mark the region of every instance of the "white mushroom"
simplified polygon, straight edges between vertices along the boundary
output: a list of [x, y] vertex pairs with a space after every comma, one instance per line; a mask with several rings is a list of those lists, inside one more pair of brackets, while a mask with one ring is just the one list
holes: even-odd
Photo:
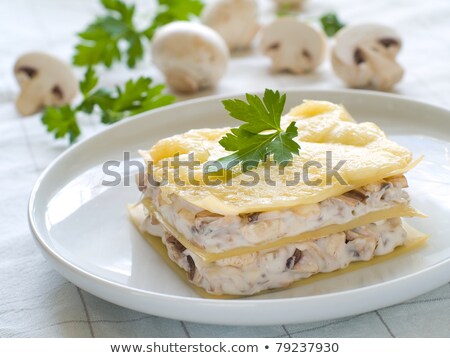
[[152, 56], [154, 64], [164, 73], [167, 83], [176, 91], [191, 93], [204, 88], [214, 86], [225, 73], [229, 57], [229, 52], [226, 43], [218, 33], [206, 26], [198, 23], [179, 21], [164, 26], [157, 30], [152, 41]]
[[16, 101], [17, 110], [24, 116], [30, 115], [37, 112], [47, 105], [60, 106], [70, 103], [77, 93], [78, 89], [78, 83], [76, 78], [71, 69], [68, 65], [57, 58], [47, 54], [39, 52], [32, 52], [22, 55], [16, 62], [14, 68], [14, 74], [21, 88], [21, 92]]
[[388, 90], [396, 83], [401, 80], [404, 72], [402, 68], [396, 61], [396, 56], [401, 47], [401, 40], [398, 34], [392, 29], [386, 26], [373, 24], [364, 24], [345, 27], [336, 34], [336, 43], [332, 53], [332, 64], [335, 72], [349, 87], [373, 87], [382, 90]]
[[302, 7], [304, 2], [304, 0], [275, 0], [273, 1], [277, 4], [279, 8], [285, 8], [285, 7], [293, 9], [298, 9]]
[[273, 67], [275, 71], [288, 71], [299, 74], [314, 70], [317, 67], [323, 62], [326, 51], [326, 39], [323, 32], [294, 18], [289, 17], [285, 17], [276, 20], [262, 29], [260, 48], [265, 55], [271, 57]]
[[260, 27], [258, 20], [258, 6], [256, 0], [218, 0], [207, 4], [202, 13], [202, 22], [206, 25], [217, 31], [224, 39], [231, 51], [241, 49], [245, 49], [250, 47], [253, 40]]

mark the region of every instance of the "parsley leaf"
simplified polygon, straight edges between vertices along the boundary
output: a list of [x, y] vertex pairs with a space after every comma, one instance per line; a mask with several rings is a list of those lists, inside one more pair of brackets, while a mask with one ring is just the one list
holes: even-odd
[[335, 13], [327, 13], [320, 17], [320, 21], [322, 25], [324, 31], [327, 35], [329, 37], [333, 37], [339, 30], [345, 26], [345, 24], [340, 21]]
[[72, 144], [78, 136], [79, 136], [81, 132], [77, 122], [76, 115], [76, 111], [72, 109], [69, 105], [65, 105], [61, 107], [52, 107], [50, 106], [45, 108], [42, 118], [42, 122], [47, 128], [47, 132], [54, 132], [54, 136], [56, 139], [66, 137], [64, 136], [69, 135], [69, 140]]
[[110, 10], [115, 11], [121, 15], [124, 20], [126, 24], [131, 24], [135, 8], [134, 5], [133, 5], [129, 7], [124, 3], [122, 1], [114, 0], [101, 0], [102, 5], [107, 9]]
[[95, 88], [98, 83], [98, 77], [95, 72], [93, 68], [89, 66], [86, 71], [84, 77], [82, 81], [80, 81], [79, 86], [81, 92], [84, 98], [86, 98], [93, 88]]
[[101, 108], [107, 108], [111, 106], [110, 90], [105, 88], [100, 88], [86, 96], [82, 102], [78, 105], [77, 110], [85, 113], [89, 114], [93, 113], [95, 107], [98, 106]]
[[76, 47], [76, 52], [73, 59], [74, 64], [80, 66], [94, 65], [102, 63], [108, 68], [115, 62], [121, 60], [122, 56], [120, 48], [122, 46], [126, 47], [127, 63], [129, 67], [134, 67], [137, 61], [143, 57], [143, 50], [140, 35], [135, 28], [132, 20], [135, 12], [135, 5], [128, 6], [123, 2], [119, 0], [101, 0], [102, 4], [109, 13], [105, 16], [99, 17], [83, 31], [77, 35], [83, 40]]
[[152, 24], [143, 32], [148, 39], [152, 39], [153, 36], [156, 29], [169, 23], [175, 21], [187, 21], [191, 19], [200, 15], [204, 5], [201, 0], [159, 0], [159, 5], [157, 13], [154, 19]]
[[170, 22], [180, 20], [189, 20], [194, 16], [199, 16], [204, 4], [199, 0], [159, 0], [158, 10], [151, 24], [144, 31], [138, 31], [134, 25], [135, 5], [128, 5], [121, 0], [100, 0], [107, 14], [99, 17], [84, 30], [78, 34], [81, 41], [76, 45], [73, 63], [78, 66], [87, 66], [101, 64], [109, 68], [115, 63], [125, 59], [128, 67], [133, 68], [144, 57], [144, 40], [151, 39], [156, 29]]
[[123, 87], [116, 86], [113, 90], [102, 88], [95, 89], [98, 83], [98, 78], [93, 68], [88, 66], [83, 79], [79, 85], [83, 98], [82, 102], [77, 106], [72, 107], [68, 105], [61, 107], [46, 107], [42, 117], [42, 122], [47, 128], [47, 132], [54, 132], [55, 138], [62, 138], [68, 135], [70, 143], [73, 143], [81, 133], [77, 120], [77, 114], [82, 113], [91, 114], [99, 112], [102, 123], [111, 124], [123, 119], [124, 117], [136, 114], [173, 103], [176, 97], [164, 93], [165, 85], [160, 85], [152, 86], [152, 79], [147, 77], [140, 77], [135, 80], [128, 80]]
[[[294, 154], [299, 155], [300, 145], [294, 139], [298, 134], [295, 122], [291, 122], [286, 130], [282, 130], [280, 122], [286, 99], [286, 94], [282, 95], [277, 91], [266, 89], [262, 101], [257, 95], [246, 94], [247, 102], [237, 99], [224, 100], [222, 103], [231, 116], [246, 123], [237, 128], [234, 128], [222, 138], [219, 142], [225, 149], [234, 153], [216, 160], [222, 169], [229, 169], [241, 163], [242, 170], [246, 171], [256, 166], [261, 162], [266, 160], [269, 155], [273, 155], [273, 159], [281, 165], [285, 165], [292, 160]], [[216, 165], [211, 165], [208, 169], [214, 167]]]
[[162, 93], [164, 86], [160, 85], [151, 87], [152, 79], [147, 77], [141, 77], [134, 81], [132, 80], [127, 81], [124, 88], [116, 87], [114, 91], [108, 93], [107, 95], [99, 97], [101, 99], [96, 104], [103, 110], [101, 121], [107, 124], [115, 123], [126, 116], [140, 113], [158, 107], [173, 103], [176, 97]]

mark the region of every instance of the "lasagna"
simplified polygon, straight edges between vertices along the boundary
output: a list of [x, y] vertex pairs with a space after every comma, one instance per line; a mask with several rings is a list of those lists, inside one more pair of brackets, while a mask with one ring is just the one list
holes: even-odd
[[356, 123], [343, 106], [323, 101], [305, 101], [282, 118], [281, 125], [286, 127], [294, 120], [299, 134], [296, 139], [301, 146], [300, 155], [294, 157], [291, 163], [283, 167], [270, 164], [270, 159], [247, 172], [238, 167], [225, 171], [210, 172], [205, 169], [208, 164], [227, 154], [218, 142], [231, 128], [193, 130], [161, 140], [149, 150], [140, 152], [147, 164], [147, 172], [138, 175], [137, 180], [142, 196], [137, 204], [130, 206], [131, 218], [141, 233], [152, 243], [164, 247], [164, 251], [173, 264], [185, 272], [186, 279], [203, 293], [215, 296], [250, 296], [267, 290], [287, 288], [314, 275], [346, 269], [353, 261], [375, 262], [377, 257], [392, 254], [398, 247], [411, 248], [424, 241], [424, 236], [408, 226], [401, 218], [424, 216], [410, 206], [405, 173], [417, 164], [409, 150], [388, 139], [381, 129], [371, 122]]

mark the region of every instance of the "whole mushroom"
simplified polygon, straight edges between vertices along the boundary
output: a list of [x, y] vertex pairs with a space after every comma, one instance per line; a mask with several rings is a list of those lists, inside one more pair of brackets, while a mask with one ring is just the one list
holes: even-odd
[[287, 17], [276, 20], [262, 29], [260, 47], [263, 53], [272, 59], [272, 66], [275, 71], [288, 71], [299, 74], [311, 71], [317, 67], [323, 62], [326, 51], [326, 39], [323, 32], [294, 18]]
[[230, 51], [249, 48], [254, 38], [260, 27], [258, 20], [258, 6], [256, 0], [218, 0], [207, 4], [202, 13], [202, 22], [206, 25], [217, 31], [224, 39], [228, 46]]
[[226, 70], [229, 58], [229, 52], [226, 43], [219, 34], [210, 28], [202, 24], [184, 21], [173, 22], [158, 29], [155, 34], [152, 43], [152, 58], [155, 65], [163, 72], [170, 87], [177, 91], [188, 93], [192, 93], [201, 89], [214, 86], [224, 74]]
[[33, 114], [39, 111], [45, 106], [60, 106], [70, 103], [72, 99], [76, 96], [78, 89], [78, 82], [74, 74], [71, 69], [67, 64], [55, 57], [41, 52], [33, 52], [22, 55], [16, 62], [14, 68], [14, 73], [22, 91], [16, 101], [16, 106], [19, 113], [25, 116]]
[[402, 42], [398, 34], [391, 28], [383, 25], [371, 24], [363, 24], [345, 27], [336, 34], [336, 42], [332, 52], [332, 63], [335, 73], [350, 87], [372, 87], [382, 90], [387, 90], [391, 89], [393, 85], [401, 80], [404, 72], [402, 68], [396, 61], [396, 57], [401, 48]]

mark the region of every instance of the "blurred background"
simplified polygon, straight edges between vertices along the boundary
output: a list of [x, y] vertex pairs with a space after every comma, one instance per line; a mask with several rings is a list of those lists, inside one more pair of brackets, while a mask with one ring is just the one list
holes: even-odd
[[[304, 6], [298, 17], [315, 23], [322, 14], [335, 11], [345, 24], [356, 24], [370, 22], [385, 24], [397, 30], [403, 39], [403, 47], [398, 58], [405, 70], [405, 77], [395, 88], [396, 92], [420, 98], [424, 98], [436, 103], [449, 104], [450, 96], [442, 88], [443, 79], [450, 81], [448, 68], [450, 40], [449, 3], [445, 0], [393, 0], [371, 1], [339, 0], [305, 0]], [[13, 100], [18, 91], [18, 87], [12, 73], [14, 62], [23, 53], [35, 50], [46, 51], [70, 63], [75, 45], [78, 41], [76, 34], [85, 28], [96, 16], [105, 13], [99, 1], [93, 0], [66, 1], [62, 0], [20, 0], [10, 1], [2, 0], [0, 4], [0, 104]], [[345, 85], [333, 74], [328, 58], [315, 72], [304, 75], [295, 75], [283, 73], [270, 76], [270, 59], [261, 55], [254, 45], [252, 50], [235, 52], [232, 56], [227, 73], [214, 90], [207, 90], [194, 95], [199, 96], [217, 93], [260, 90], [266, 87], [303, 86], [318, 88], [341, 88]], [[118, 64], [108, 71], [101, 71], [101, 83], [106, 85], [120, 83], [132, 76], [147, 75], [152, 77], [158, 82], [164, 82], [160, 72], [152, 65], [149, 51], [146, 49], [144, 58], [132, 72], [124, 64]], [[156, 2], [149, 0], [129, 0], [125, 3], [135, 3], [137, 7], [136, 14], [137, 26], [146, 24], [155, 12]], [[269, 23], [278, 15], [273, 0], [258, 0], [259, 10], [262, 25]], [[81, 77], [82, 69], [78, 69], [77, 73]]]

